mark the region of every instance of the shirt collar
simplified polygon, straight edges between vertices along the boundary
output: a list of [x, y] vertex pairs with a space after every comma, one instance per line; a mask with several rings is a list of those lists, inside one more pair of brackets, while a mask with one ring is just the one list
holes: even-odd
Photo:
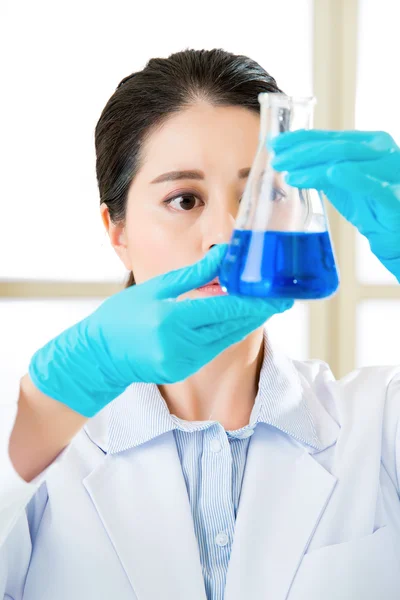
[[[310, 453], [321, 451], [336, 442], [339, 427], [316, 396], [311, 384], [296, 366], [297, 361], [293, 361], [271, 342], [264, 327], [263, 335], [264, 347], [264, 358], [260, 373], [258, 392], [251, 414], [249, 425], [233, 433], [234, 437], [248, 437], [259, 422], [275, 427], [308, 447]], [[212, 422], [208, 421], [198, 422], [183, 421], [170, 413], [167, 405], [156, 384], [142, 383], [134, 383], [85, 425], [85, 429], [91, 439], [97, 443], [94, 438], [101, 439], [100, 447], [110, 454], [114, 454], [142, 444], [175, 429], [181, 429], [189, 432], [210, 427]], [[106, 428], [98, 423], [99, 418]]]

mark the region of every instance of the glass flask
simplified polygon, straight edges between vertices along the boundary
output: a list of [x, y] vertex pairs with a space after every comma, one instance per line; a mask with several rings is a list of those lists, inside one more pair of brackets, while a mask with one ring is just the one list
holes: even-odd
[[244, 192], [228, 249], [220, 266], [219, 279], [222, 289], [230, 294], [264, 297], [284, 297], [296, 299], [317, 299], [329, 296], [338, 289], [339, 280], [322, 194], [314, 189], [301, 189], [288, 185], [285, 180], [285, 173], [276, 171], [270, 166], [273, 154], [267, 147], [267, 140], [282, 132], [300, 129], [309, 129], [312, 125], [315, 98], [298, 98], [279, 93], [261, 93], [257, 96], [261, 106], [259, 143]]

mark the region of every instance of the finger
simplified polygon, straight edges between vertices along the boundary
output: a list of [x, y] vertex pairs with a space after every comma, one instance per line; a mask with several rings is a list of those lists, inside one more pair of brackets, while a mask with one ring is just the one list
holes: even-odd
[[[330, 166], [322, 165], [290, 171], [285, 176], [285, 181], [290, 185], [294, 187], [305, 188], [314, 188], [326, 191], [325, 186], [331, 187], [333, 182], [340, 189], [345, 189], [349, 184], [352, 190], [361, 193], [361, 189], [364, 189], [364, 182], [359, 188], [359, 182], [361, 177], [366, 177], [366, 172], [371, 179], [382, 180], [383, 179], [395, 189], [400, 183], [400, 154], [396, 153], [386, 157], [384, 161], [366, 161], [359, 165], [354, 163], [346, 162], [336, 163]], [[353, 178], [352, 172], [357, 173]]]
[[312, 188], [323, 191], [332, 205], [347, 219], [353, 222], [354, 208], [362, 209], [353, 205], [356, 201], [360, 202], [360, 197], [364, 196], [375, 200], [383, 208], [393, 208], [400, 203], [400, 185], [392, 185], [366, 174], [353, 163], [343, 163], [333, 165], [327, 169], [321, 166], [308, 169], [290, 172], [285, 177], [286, 182], [291, 186], [305, 189]]
[[156, 286], [156, 297], [160, 299], [175, 298], [182, 294], [197, 288], [213, 280], [219, 273], [220, 264], [228, 248], [228, 244], [218, 244], [211, 249], [201, 260], [191, 265], [165, 273], [155, 278], [152, 284]]
[[[245, 325], [236, 323], [229, 331], [225, 328], [222, 335], [216, 335], [212, 337], [208, 334], [205, 338], [205, 332], [185, 330], [181, 336], [182, 345], [185, 349], [190, 348], [194, 348], [195, 352], [195, 358], [198, 365], [196, 369], [193, 369], [193, 357], [189, 355], [179, 357], [179, 364], [182, 366], [181, 371], [181, 375], [179, 379], [174, 379], [174, 381], [182, 381], [188, 377], [188, 371], [190, 376], [200, 370], [203, 366], [211, 361], [222, 352], [232, 345], [241, 341], [264, 323], [258, 319], [252, 319], [247, 321]], [[207, 350], [206, 360], [204, 360], [204, 354], [200, 355], [203, 359], [199, 362], [199, 347]], [[188, 344], [186, 347], [185, 342]]]
[[293, 299], [280, 298], [278, 299], [271, 299], [251, 297], [227, 296], [216, 297], [194, 300], [186, 300], [177, 304], [177, 307], [182, 307], [183, 311], [180, 317], [191, 330], [207, 327], [220, 323], [222, 327], [230, 321], [234, 323], [241, 320], [251, 318], [268, 318], [269, 315], [281, 312], [291, 307], [294, 303]]
[[[253, 331], [262, 326], [270, 318], [275, 314], [289, 310], [294, 304], [294, 300], [290, 299], [280, 299], [279, 306], [280, 310], [272, 310], [263, 317], [259, 316], [253, 319], [249, 319], [238, 327], [232, 323], [230, 331], [229, 332], [226, 326], [221, 330], [221, 337], [217, 341], [207, 343], [213, 346], [213, 357], [214, 357], [231, 345], [241, 341], [242, 340]], [[218, 331], [219, 326], [213, 326], [211, 331]], [[273, 304], [271, 300], [271, 309]]]
[[210, 348], [210, 361], [219, 354], [232, 345], [241, 341], [247, 337], [251, 333], [263, 325], [268, 317], [265, 320], [253, 319], [246, 322], [246, 324], [242, 324], [225, 332], [221, 337], [216, 336], [216, 340], [207, 343], [206, 347]]
[[312, 129], [299, 129], [297, 130], [284, 132], [267, 140], [267, 147], [275, 152], [279, 152], [298, 144], [313, 142], [353, 141], [357, 143], [370, 141], [376, 134], [390, 135], [385, 132], [379, 132], [352, 130], [341, 131]]
[[[194, 330], [195, 334], [199, 336], [199, 345], [207, 347], [207, 345], [215, 343], [216, 340], [220, 340], [234, 336], [235, 333], [243, 329], [249, 331], [256, 329], [266, 323], [273, 315], [278, 314], [275, 310], [270, 310], [263, 314], [255, 317], [244, 318], [222, 323], [217, 323], [209, 326]], [[210, 340], [211, 336], [215, 339]], [[289, 304], [287, 309], [284, 310], [289, 310]]]
[[400, 196], [400, 184], [395, 185], [391, 185], [387, 182], [366, 174], [352, 164], [348, 163], [340, 163], [330, 167], [327, 171], [326, 176], [331, 185], [347, 191], [375, 198], [379, 203], [388, 205], [399, 206]]
[[375, 147], [365, 142], [362, 143], [339, 140], [319, 143], [311, 142], [299, 144], [284, 151], [273, 158], [271, 162], [271, 167], [277, 171], [289, 171], [302, 169], [334, 162], [347, 161], [367, 161], [382, 158], [382, 150]]
[[314, 188], [319, 190], [323, 190], [328, 181], [327, 176], [327, 169], [325, 165], [323, 166], [316, 166], [305, 169], [301, 169], [288, 172], [285, 176], [285, 181], [291, 186], [306, 189]]
[[216, 323], [199, 328], [193, 329], [184, 324], [180, 323], [181, 329], [180, 340], [187, 344], [196, 348], [206, 348], [230, 338], [238, 332], [255, 329], [263, 324], [270, 317], [267, 315], [262, 316], [258, 315], [257, 317], [244, 318], [221, 323]]

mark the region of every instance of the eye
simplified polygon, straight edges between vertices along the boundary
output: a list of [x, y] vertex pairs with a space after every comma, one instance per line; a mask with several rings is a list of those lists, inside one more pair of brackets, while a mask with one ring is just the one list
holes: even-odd
[[[178, 200], [178, 206], [181, 206], [181, 209], [174, 207], [178, 212], [183, 212], [192, 210], [195, 204], [196, 199], [198, 199], [194, 194], [188, 193], [184, 193], [165, 200], [164, 201], [165, 204], [169, 205]], [[194, 198], [194, 203], [193, 201]]]
[[[163, 201], [164, 204], [169, 205], [178, 200], [179, 201], [174, 208], [178, 212], [188, 212], [192, 210], [194, 206], [196, 200], [200, 199], [192, 193], [183, 193]], [[176, 206], [180, 206], [182, 208], [175, 208]], [[242, 199], [240, 196], [239, 203], [240, 203]]]
[[271, 200], [275, 202], [278, 202], [286, 198], [286, 194], [284, 190], [278, 187], [274, 187], [272, 191], [272, 196]]

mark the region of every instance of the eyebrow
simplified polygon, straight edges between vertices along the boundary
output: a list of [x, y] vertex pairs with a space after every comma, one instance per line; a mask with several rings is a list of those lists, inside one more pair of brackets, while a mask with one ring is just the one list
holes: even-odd
[[[159, 176], [152, 181], [151, 180], [151, 184], [164, 182], [169, 181], [174, 181], [184, 179], [198, 180], [202, 180], [205, 178], [203, 172], [198, 170], [181, 170], [177, 171], [173, 171], [165, 173]], [[247, 178], [250, 172], [250, 167], [239, 169], [238, 174], [239, 179], [243, 179]]]

